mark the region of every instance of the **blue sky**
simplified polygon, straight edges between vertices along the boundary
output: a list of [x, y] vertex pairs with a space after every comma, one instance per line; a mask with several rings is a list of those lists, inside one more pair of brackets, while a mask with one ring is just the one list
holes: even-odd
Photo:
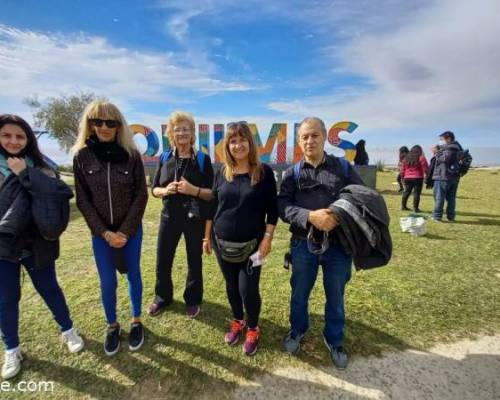
[[[23, 97], [37, 95], [40, 99], [89, 90], [107, 97], [121, 107], [129, 121], [146, 124], [157, 130], [172, 110], [183, 109], [192, 112], [199, 123], [225, 122], [242, 119], [256, 123], [265, 137], [272, 122], [296, 122], [309, 115], [318, 115], [329, 124], [344, 120], [356, 122], [360, 128], [344, 138], [355, 142], [363, 137], [373, 152], [419, 143], [428, 147], [437, 140], [437, 134], [450, 128], [467, 148], [489, 148], [491, 157], [500, 159], [500, 3], [496, 0], [457, 0], [305, 1], [287, 0], [115, 1], [51, 1], [3, 0], [0, 19], [0, 112], [18, 113], [30, 119], [30, 111], [23, 103]], [[57, 159], [64, 158], [52, 142], [44, 140], [46, 151]]]

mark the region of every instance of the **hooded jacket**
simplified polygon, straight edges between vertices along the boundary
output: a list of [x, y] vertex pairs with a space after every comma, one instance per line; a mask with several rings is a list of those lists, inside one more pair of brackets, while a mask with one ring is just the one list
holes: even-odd
[[435, 155], [436, 161], [432, 178], [433, 180], [448, 181], [454, 181], [459, 180], [460, 176], [458, 172], [458, 165], [454, 173], [450, 168], [452, 165], [457, 163], [458, 159], [458, 153], [463, 150], [459, 142], [455, 141], [448, 144], [443, 145], [439, 146], [438, 152]]
[[360, 185], [348, 185], [339, 193], [339, 199], [331, 204], [329, 208], [340, 219], [340, 225], [335, 229], [338, 239], [348, 253], [352, 254], [356, 269], [368, 269], [387, 265], [392, 255], [392, 241], [389, 230], [390, 217], [384, 199], [376, 190]]

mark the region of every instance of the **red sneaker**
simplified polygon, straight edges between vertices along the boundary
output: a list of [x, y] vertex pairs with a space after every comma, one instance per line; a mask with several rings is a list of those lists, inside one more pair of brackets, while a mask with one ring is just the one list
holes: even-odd
[[243, 351], [246, 355], [250, 356], [254, 355], [257, 351], [259, 341], [260, 337], [260, 328], [256, 327], [257, 328], [249, 328], [247, 331], [245, 342], [243, 344]]
[[231, 345], [233, 345], [237, 343], [242, 332], [246, 324], [246, 320], [231, 320], [230, 323], [230, 329], [225, 335], [224, 339], [226, 344]]

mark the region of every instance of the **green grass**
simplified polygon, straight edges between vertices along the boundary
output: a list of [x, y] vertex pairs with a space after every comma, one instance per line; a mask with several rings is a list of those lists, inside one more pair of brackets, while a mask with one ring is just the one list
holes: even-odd
[[[259, 373], [269, 372], [279, 365], [295, 365], [301, 361], [316, 366], [331, 366], [322, 341], [324, 298], [320, 275], [310, 300], [311, 326], [298, 360], [280, 351], [280, 342], [288, 327], [289, 273], [282, 268], [282, 256], [287, 246], [287, 225], [279, 223], [272, 254], [268, 259], [261, 278], [263, 303], [261, 325], [263, 335], [259, 353], [253, 358], [243, 356], [240, 346], [230, 347], [223, 344], [223, 337], [230, 315], [222, 277], [213, 256], [204, 259], [205, 296], [201, 315], [195, 320], [189, 320], [184, 314], [182, 299], [186, 268], [184, 244], [180, 244], [174, 267], [175, 304], [158, 318], [144, 317], [148, 340], [142, 350], [134, 354], [124, 347], [116, 357], [106, 357], [102, 350], [105, 322], [99, 296], [99, 284], [90, 245], [90, 235], [81, 215], [74, 210], [69, 228], [62, 238], [62, 253], [58, 263], [58, 276], [67, 298], [76, 327], [83, 333], [87, 346], [85, 352], [71, 356], [61, 347], [56, 326], [43, 302], [33, 289], [28, 277], [24, 280], [20, 331], [25, 360], [22, 374], [13, 381], [54, 381], [54, 390], [50, 398], [222, 398], [238, 385]], [[355, 357], [380, 354], [384, 351], [427, 347], [435, 343], [500, 331], [499, 287], [500, 279], [500, 179], [497, 171], [473, 170], [464, 178], [459, 190], [457, 223], [429, 223], [427, 237], [415, 237], [399, 232], [400, 197], [396, 190], [394, 172], [378, 173], [378, 188], [384, 195], [392, 216], [391, 229], [394, 245], [393, 258], [388, 266], [376, 270], [354, 273], [346, 295], [348, 321], [346, 345], [349, 353]], [[145, 310], [153, 297], [155, 253], [160, 201], [151, 197], [145, 216], [142, 266], [144, 287], [143, 305]], [[123, 326], [128, 327], [129, 309], [126, 280], [119, 276], [118, 314]], [[429, 213], [433, 203], [430, 191], [424, 191], [421, 208]], [[2, 393], [2, 398], [16, 398], [13, 393]]]

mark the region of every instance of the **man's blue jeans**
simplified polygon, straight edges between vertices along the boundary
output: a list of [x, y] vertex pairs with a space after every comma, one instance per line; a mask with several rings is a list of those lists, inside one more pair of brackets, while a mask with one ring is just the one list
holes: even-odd
[[352, 259], [350, 255], [347, 255], [341, 246], [332, 244], [322, 255], [315, 255], [309, 251], [306, 240], [293, 239], [291, 249], [292, 265], [291, 286], [292, 290], [290, 310], [290, 319], [291, 329], [295, 334], [302, 335], [309, 329], [308, 303], [309, 297], [317, 276], [319, 265], [323, 267], [323, 281], [326, 299], [325, 310], [325, 325], [323, 333], [328, 343], [336, 347], [341, 346], [343, 342], [345, 321], [344, 302], [344, 295], [346, 283], [350, 280]]
[[434, 183], [434, 192], [433, 190], [435, 205], [434, 204], [433, 218], [441, 221], [443, 214], [444, 203], [446, 199], [447, 205], [446, 212], [448, 220], [454, 220], [455, 218], [456, 198], [459, 180], [448, 181], [440, 180], [436, 180]]

